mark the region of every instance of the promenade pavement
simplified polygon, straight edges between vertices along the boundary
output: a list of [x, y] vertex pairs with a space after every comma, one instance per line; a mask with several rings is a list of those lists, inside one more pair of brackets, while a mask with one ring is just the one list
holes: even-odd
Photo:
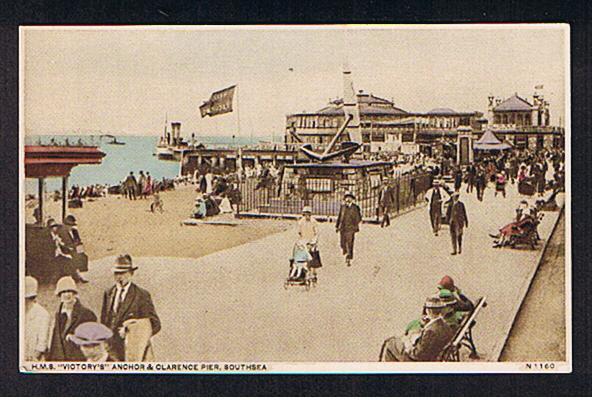
[[[299, 287], [284, 289], [283, 284], [288, 272], [288, 259], [297, 234], [295, 228], [195, 259], [134, 257], [139, 268], [134, 281], [150, 291], [162, 321], [162, 331], [153, 339], [156, 358], [163, 361], [376, 361], [384, 338], [401, 333], [409, 321], [420, 316], [424, 299], [435, 292], [437, 283], [443, 275], [450, 275], [467, 296], [475, 300], [487, 295], [488, 305], [479, 316], [473, 335], [483, 360], [497, 360], [542, 252], [542, 242], [536, 251], [524, 249], [494, 249], [489, 234], [511, 221], [520, 198], [514, 186], [509, 185], [507, 198], [495, 197], [491, 187], [486, 190], [484, 202], [477, 202], [475, 193], [466, 194], [463, 186], [460, 196], [468, 211], [469, 226], [465, 233], [463, 254], [451, 256], [451, 241], [446, 225], [436, 238], [431, 231], [427, 208], [423, 207], [394, 219], [390, 227], [383, 229], [376, 225], [364, 224], [356, 237], [354, 262], [350, 268], [344, 265], [333, 223], [320, 223], [320, 247], [323, 267], [319, 270], [319, 285], [308, 292]], [[91, 262], [89, 274], [92, 284], [86, 284], [81, 291], [82, 300], [99, 313], [103, 290], [112, 284], [111, 257]], [[544, 243], [550, 234], [558, 213], [546, 212], [539, 230]], [[180, 241], [184, 229], [201, 229], [197, 226], [180, 228]]]

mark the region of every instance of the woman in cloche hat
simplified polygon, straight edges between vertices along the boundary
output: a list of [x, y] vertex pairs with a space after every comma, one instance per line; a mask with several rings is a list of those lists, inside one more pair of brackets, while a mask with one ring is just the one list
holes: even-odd
[[52, 338], [49, 353], [47, 359], [50, 361], [84, 361], [85, 358], [78, 347], [69, 340], [77, 327], [84, 322], [96, 321], [97, 317], [91, 310], [83, 306], [79, 299], [79, 291], [73, 278], [69, 276], [65, 276], [58, 280], [55, 291], [55, 295], [59, 297], [60, 303], [56, 312]]

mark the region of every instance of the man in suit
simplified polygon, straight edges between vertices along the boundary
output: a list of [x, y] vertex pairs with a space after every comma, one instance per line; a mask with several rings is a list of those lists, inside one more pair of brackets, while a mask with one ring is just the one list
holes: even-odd
[[437, 237], [442, 223], [442, 211], [443, 195], [442, 190], [450, 196], [451, 190], [446, 187], [447, 186], [442, 186], [440, 180], [434, 180], [433, 185], [431, 189], [431, 193], [428, 191], [425, 198], [429, 203], [429, 210], [430, 220], [434, 235]]
[[389, 214], [394, 203], [394, 199], [392, 187], [388, 183], [388, 178], [384, 177], [382, 182], [383, 184], [381, 190], [379, 194], [379, 210], [382, 215], [381, 227], [386, 227], [390, 226], [390, 216]]
[[[131, 256], [126, 254], [118, 256], [112, 269], [114, 275], [115, 285], [104, 292], [101, 315], [101, 323], [113, 331], [113, 336], [110, 340], [110, 344], [114, 357], [120, 360], [125, 360], [125, 339], [127, 332], [127, 326], [137, 320], [146, 318], [150, 320], [152, 331], [152, 336], [158, 333], [161, 328], [160, 320], [157, 314], [149, 292], [132, 283], [134, 272], [138, 268], [133, 265]], [[150, 347], [149, 341], [146, 345], [146, 353]]]
[[133, 173], [133, 171], [132, 170], [124, 182], [124, 186], [126, 197], [127, 197], [131, 200], [136, 200], [136, 196], [137, 188], [138, 186], [137, 181]]
[[452, 255], [461, 254], [462, 252], [462, 240], [463, 232], [465, 225], [468, 229], [468, 218], [464, 204], [459, 199], [459, 193], [455, 192], [449, 201], [449, 205], [447, 211], [447, 220], [449, 224], [452, 244]]
[[340, 208], [336, 225], [336, 231], [340, 233], [340, 242], [343, 254], [345, 256], [346, 266], [351, 266], [351, 260], [353, 259], [354, 243], [355, 232], [356, 234], [359, 230], [359, 225], [362, 219], [360, 208], [357, 204], [354, 204], [355, 196], [351, 193], [345, 193], [344, 202]]
[[60, 303], [55, 319], [49, 352], [47, 358], [48, 361], [84, 361], [84, 357], [79, 348], [70, 340], [76, 328], [83, 323], [97, 320], [96, 315], [89, 309], [83, 306], [78, 298], [78, 290], [75, 282], [71, 276], [64, 276], [57, 283], [55, 293], [60, 299]]
[[463, 176], [462, 171], [460, 166], [458, 166], [455, 171], [454, 180], [454, 189], [455, 191], [459, 191], [462, 184], [462, 180]]

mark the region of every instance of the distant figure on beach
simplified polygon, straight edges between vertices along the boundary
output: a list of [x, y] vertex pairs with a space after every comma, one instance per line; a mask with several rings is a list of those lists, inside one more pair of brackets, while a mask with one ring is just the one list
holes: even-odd
[[137, 184], [136, 178], [135, 177], [133, 173], [133, 171], [132, 170], [124, 182], [124, 191], [125, 197], [130, 199], [132, 200], [136, 200]]
[[199, 196], [195, 199], [194, 206], [194, 207], [191, 214], [192, 218], [200, 219], [205, 217], [207, 213], [206, 204], [203, 198], [203, 196]]
[[207, 187], [206, 173], [199, 176], [199, 190], [201, 194], [206, 193]]
[[146, 197], [145, 193], [144, 192], [144, 188], [146, 180], [146, 176], [144, 174], [142, 170], [139, 171], [139, 176], [137, 182], [137, 193], [141, 199], [145, 199]]
[[359, 230], [359, 225], [362, 220], [362, 217], [360, 209], [358, 205], [354, 203], [355, 198], [354, 194], [347, 192], [344, 197], [344, 202], [341, 206], [336, 224], [336, 231], [340, 233], [340, 242], [342, 251], [345, 258], [346, 266], [351, 266], [351, 260], [353, 259], [354, 247], [354, 239], [355, 235]]
[[214, 177], [211, 171], [208, 171], [205, 175], [206, 188], [204, 193], [208, 194], [212, 193], [213, 189], [213, 181]]
[[163, 203], [158, 193], [154, 193], [153, 198], [153, 200], [150, 206], [150, 210], [154, 213], [154, 212], [158, 211], [162, 214], [164, 212]]
[[143, 191], [143, 195], [145, 199], [148, 196], [152, 195], [153, 191], [153, 182], [149, 172], [146, 173], [146, 178], [144, 184]]

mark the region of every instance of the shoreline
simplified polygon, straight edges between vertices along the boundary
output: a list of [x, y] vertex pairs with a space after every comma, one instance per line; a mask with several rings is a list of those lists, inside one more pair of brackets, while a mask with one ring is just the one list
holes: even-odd
[[[151, 199], [128, 200], [121, 195], [110, 195], [91, 201], [85, 201], [82, 208], [68, 209], [67, 213], [75, 216], [78, 221], [78, 226], [89, 260], [95, 260], [124, 253], [145, 257], [165, 257], [198, 258], [211, 253], [240, 245], [290, 228], [294, 224], [286, 221], [268, 220], [250, 220], [242, 219], [239, 226], [201, 225], [197, 226], [184, 226], [181, 222], [189, 217], [196, 194], [194, 184], [181, 185], [174, 190], [160, 193], [164, 206], [164, 213], [151, 213], [149, 209]], [[45, 205], [44, 219], [57, 216], [61, 220], [61, 201], [48, 201]], [[33, 214], [36, 200], [28, 200], [25, 206], [25, 223], [34, 223]]]

